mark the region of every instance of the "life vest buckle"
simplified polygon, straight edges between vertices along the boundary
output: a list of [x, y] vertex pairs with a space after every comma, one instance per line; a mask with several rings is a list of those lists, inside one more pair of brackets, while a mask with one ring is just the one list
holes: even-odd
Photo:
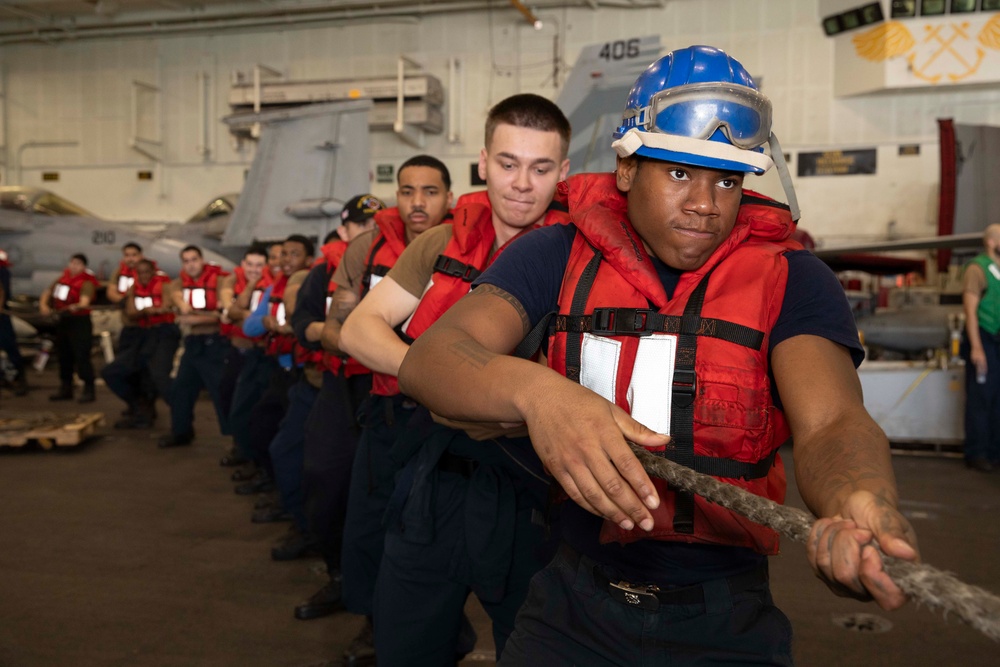
[[693, 403], [696, 393], [697, 387], [696, 376], [694, 370], [689, 370], [675, 369], [672, 386], [672, 394], [674, 405], [681, 407], [688, 407]]
[[631, 335], [646, 336], [651, 335], [654, 331], [650, 321], [654, 311], [647, 309], [623, 308], [596, 308], [592, 316], [591, 333], [598, 335]]

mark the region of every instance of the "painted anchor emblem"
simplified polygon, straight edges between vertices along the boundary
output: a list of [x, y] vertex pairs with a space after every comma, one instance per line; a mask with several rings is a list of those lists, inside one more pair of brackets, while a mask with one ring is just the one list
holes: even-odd
[[942, 79], [943, 73], [929, 73], [929, 68], [941, 57], [946, 54], [965, 69], [957, 73], [949, 71], [945, 75], [953, 82], [957, 82], [975, 73], [979, 68], [985, 55], [985, 50], [977, 46], [975, 50], [975, 62], [970, 62], [966, 57], [954, 44], [959, 38], [966, 42], [970, 41], [968, 31], [969, 23], [951, 24], [952, 33], [947, 39], [942, 36], [944, 25], [930, 26], [924, 26], [928, 34], [922, 44], [937, 43], [937, 48], [918, 67], [917, 60], [918, 54], [914, 52], [910, 53], [906, 58], [912, 73], [920, 79], [933, 83], [937, 83]]
[[945, 81], [955, 83], [975, 74], [981, 66], [989, 50], [1000, 50], [1000, 13], [986, 23], [975, 37], [970, 35], [970, 22], [924, 25], [925, 36], [920, 44], [903, 22], [890, 21], [858, 35], [852, 39], [856, 52], [860, 57], [873, 61], [882, 61], [898, 56], [904, 56], [910, 72], [916, 77], [933, 85]]

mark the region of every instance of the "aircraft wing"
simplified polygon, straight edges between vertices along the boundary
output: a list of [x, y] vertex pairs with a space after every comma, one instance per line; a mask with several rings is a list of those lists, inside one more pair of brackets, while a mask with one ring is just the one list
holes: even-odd
[[323, 238], [329, 230], [339, 225], [339, 217], [302, 221], [286, 213], [287, 206], [306, 199], [329, 198], [344, 203], [352, 197], [369, 189], [369, 145], [368, 112], [372, 105], [371, 100], [353, 100], [266, 111], [252, 115], [240, 114], [222, 119], [232, 127], [259, 122], [260, 138], [244, 188], [222, 238], [223, 246], [246, 246], [256, 239], [282, 239], [294, 232]]
[[966, 248], [975, 249], [982, 245], [983, 241], [982, 231], [953, 235], [907, 239], [895, 241], [885, 241], [826, 248], [818, 248], [813, 250], [814, 254], [825, 260], [852, 254], [914, 250], [928, 250]]
[[556, 103], [568, 118], [574, 131], [568, 154], [572, 174], [587, 171], [612, 171], [615, 165], [615, 152], [610, 148], [612, 132], [619, 122], [628, 94], [638, 75], [660, 56], [662, 49], [659, 34], [600, 43], [587, 46], [580, 53]]

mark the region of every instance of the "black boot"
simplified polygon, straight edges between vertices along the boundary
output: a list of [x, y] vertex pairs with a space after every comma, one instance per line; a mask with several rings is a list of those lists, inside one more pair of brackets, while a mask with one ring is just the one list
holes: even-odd
[[57, 392], [49, 396], [49, 401], [67, 401], [73, 399], [73, 389], [71, 384], [63, 384]]
[[90, 384], [85, 386], [83, 391], [77, 402], [82, 404], [85, 403], [90, 403], [96, 401], [95, 386], [92, 384]]
[[339, 571], [330, 576], [330, 581], [321, 588], [307, 600], [296, 606], [294, 610], [295, 619], [306, 620], [327, 616], [344, 608], [341, 597], [341, 577]]
[[375, 653], [372, 621], [371, 617], [367, 617], [365, 624], [359, 633], [352, 641], [344, 653], [344, 662], [350, 667], [360, 667], [364, 665], [375, 665]]

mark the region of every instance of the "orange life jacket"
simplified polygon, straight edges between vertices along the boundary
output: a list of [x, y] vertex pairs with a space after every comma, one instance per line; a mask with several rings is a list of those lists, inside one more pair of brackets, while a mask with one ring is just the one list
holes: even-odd
[[[399, 214], [398, 207], [376, 211], [375, 218], [379, 231], [374, 238], [365, 261], [365, 267], [360, 292], [361, 299], [389, 272], [405, 249], [407, 244], [405, 223]], [[376, 395], [385, 396], [392, 396], [399, 393], [397, 377], [382, 373], [372, 373], [373, 385], [371, 392]]]
[[146, 315], [143, 311], [150, 308], [160, 308], [164, 305], [163, 296], [164, 287], [172, 281], [164, 272], [157, 272], [146, 285], [136, 280], [132, 283], [134, 304], [139, 313], [137, 325], [143, 328], [151, 328], [161, 324], [166, 324], [174, 322], [175, 315], [171, 312]]
[[[117, 272], [117, 280], [115, 288], [119, 294], [124, 295], [136, 280], [137, 276], [135, 269], [130, 267], [121, 260]], [[147, 260], [152, 262], [154, 272], [159, 271], [155, 261]]]
[[[289, 277], [283, 273], [272, 285], [269, 301], [269, 315], [277, 321], [278, 325], [282, 325], [286, 323], [285, 309], [283, 299]], [[282, 334], [270, 332], [268, 336], [268, 342], [266, 348], [266, 354], [276, 356], [292, 353], [295, 347], [295, 339], [294, 334]]]
[[[255, 285], [249, 301], [248, 312], [252, 313], [258, 307], [265, 290], [272, 284], [271, 275], [266, 266], [261, 277]], [[249, 338], [243, 333], [241, 324], [220, 323], [220, 334], [235, 338], [244, 338], [256, 341], [263, 340], [264, 336]], [[234, 270], [235, 281], [233, 287], [234, 299], [244, 292], [248, 286], [248, 282], [242, 266], [237, 266]]]
[[[76, 276], [72, 276], [68, 268], [63, 271], [52, 292], [52, 303], [55, 310], [64, 311], [72, 305], [80, 302], [83, 286], [88, 283], [94, 284], [95, 290], [100, 283], [89, 269], [80, 272]], [[76, 316], [90, 315], [91, 310], [87, 308], [74, 311], [68, 314]]]
[[192, 278], [182, 270], [181, 275], [184, 301], [195, 310], [208, 311], [216, 311], [218, 307], [218, 297], [217, 288], [219, 280], [229, 274], [216, 264], [206, 263], [198, 278]]
[[[452, 213], [452, 236], [444, 251], [436, 260], [431, 285], [421, 298], [413, 314], [401, 329], [409, 340], [415, 340], [449, 308], [471, 290], [471, 284], [510, 243], [535, 227], [525, 229], [494, 251], [496, 237], [492, 219], [492, 209], [486, 191], [462, 195]], [[374, 372], [372, 394], [393, 395], [399, 393], [396, 377]], [[553, 201], [541, 224], [536, 227], [567, 222], [568, 218], [564, 205], [558, 201]]]
[[[746, 190], [733, 231], [700, 269], [683, 273], [669, 300], [655, 268], [627, 217], [626, 198], [617, 189], [613, 175], [584, 174], [569, 180], [571, 218], [577, 229], [559, 298], [559, 309], [548, 351], [549, 366], [611, 400], [653, 431], [671, 434], [671, 444], [658, 454], [780, 503], [784, 500], [786, 480], [778, 449], [791, 435], [783, 414], [774, 404], [768, 372], [769, 335], [779, 315], [787, 279], [786, 251], [802, 247], [788, 238], [794, 226], [786, 207]], [[671, 491], [663, 480], [653, 480], [661, 499], [650, 534], [638, 529], [627, 531], [606, 521], [601, 531], [601, 542], [652, 539], [749, 547], [764, 554], [778, 553], [777, 533], [698, 497]]]

